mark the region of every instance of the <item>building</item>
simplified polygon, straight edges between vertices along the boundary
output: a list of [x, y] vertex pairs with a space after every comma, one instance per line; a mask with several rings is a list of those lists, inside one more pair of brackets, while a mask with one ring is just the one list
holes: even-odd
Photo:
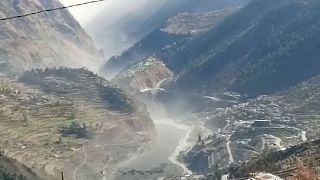
[[252, 123], [252, 127], [270, 127], [272, 125], [271, 120], [255, 120], [253, 124]]

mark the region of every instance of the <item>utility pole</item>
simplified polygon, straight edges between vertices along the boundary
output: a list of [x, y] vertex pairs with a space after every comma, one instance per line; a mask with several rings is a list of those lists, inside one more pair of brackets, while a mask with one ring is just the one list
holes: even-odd
[[64, 172], [61, 172], [61, 174], [62, 180], [64, 180]]

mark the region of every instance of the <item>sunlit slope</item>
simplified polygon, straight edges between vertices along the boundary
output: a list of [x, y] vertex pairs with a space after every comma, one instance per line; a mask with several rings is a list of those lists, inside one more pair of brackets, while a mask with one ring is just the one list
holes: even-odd
[[[93, 70], [97, 70], [102, 58], [91, 39], [67, 10], [61, 10], [59, 11], [49, 12], [17, 19], [13, 19], [5, 21], [1, 21], [0, 26], [0, 72], [11, 73], [19, 73], [32, 68], [40, 68], [57, 66], [81, 67], [86, 66]], [[14, 1], [0, 1], [0, 11], [1, 17], [9, 17], [33, 12], [46, 9], [61, 7], [63, 5], [57, 0], [18, 0]]]
[[86, 179], [96, 179], [101, 178], [103, 170], [107, 174], [111, 172], [116, 164], [128, 157], [129, 154], [135, 152], [143, 144], [151, 142], [155, 136], [154, 126], [143, 106], [125, 95], [122, 91], [111, 85], [107, 81], [84, 69], [73, 69], [61, 68], [32, 71], [25, 73], [19, 82], [1, 77], [1, 103], [0, 120], [1, 136], [0, 145], [5, 151], [5, 156], [13, 158], [31, 169], [41, 177], [58, 178], [62, 170], [65, 172], [66, 179], [72, 179], [73, 176], [82, 177]]

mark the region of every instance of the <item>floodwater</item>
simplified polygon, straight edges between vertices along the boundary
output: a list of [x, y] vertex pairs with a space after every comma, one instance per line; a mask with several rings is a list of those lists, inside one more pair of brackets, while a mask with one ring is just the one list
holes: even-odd
[[157, 167], [162, 164], [170, 161], [173, 163], [177, 163], [178, 166], [183, 166], [175, 160], [175, 159], [178, 154], [178, 150], [184, 150], [187, 146], [186, 142], [183, 141], [188, 138], [189, 133], [192, 129], [186, 126], [181, 125], [170, 120], [161, 120], [159, 121], [155, 121], [156, 126], [158, 135], [157, 140], [151, 149], [147, 150], [143, 153], [138, 155], [130, 160], [124, 165], [123, 169], [148, 170]]

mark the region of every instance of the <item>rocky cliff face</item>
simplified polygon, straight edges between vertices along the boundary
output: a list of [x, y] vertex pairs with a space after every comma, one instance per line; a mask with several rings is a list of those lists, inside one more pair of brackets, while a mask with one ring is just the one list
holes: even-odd
[[[69, 12], [65, 10], [61, 10], [22, 18], [5, 21], [1, 21], [0, 26], [0, 72], [15, 74], [33, 68], [39, 68], [57, 66], [82, 67], [86, 66], [95, 71], [100, 62], [101, 57], [93, 42]], [[62, 4], [56, 0], [15, 0], [13, 1], [0, 1], [0, 16], [5, 17], [14, 16], [50, 8], [62, 7]]]
[[145, 60], [132, 66], [125, 70], [113, 79], [114, 83], [118, 84], [125, 89], [135, 91], [139, 93], [147, 94], [155, 96], [157, 92], [162, 90], [161, 86], [171, 79], [173, 76], [172, 72], [163, 64], [160, 60], [153, 57], [150, 57]]

